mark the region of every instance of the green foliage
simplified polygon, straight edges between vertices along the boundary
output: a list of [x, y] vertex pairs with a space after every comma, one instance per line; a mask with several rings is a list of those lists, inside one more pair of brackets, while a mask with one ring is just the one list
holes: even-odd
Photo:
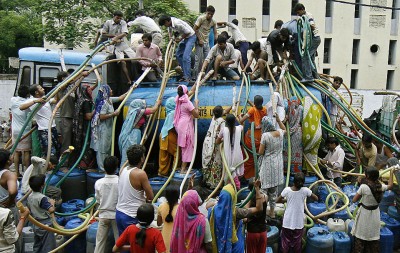
[[[111, 1], [105, 0], [72, 0], [68, 1], [58, 0], [41, 0], [39, 9], [43, 14], [45, 20], [44, 27], [45, 37], [48, 41], [73, 47], [80, 46], [82, 42], [89, 42], [96, 32], [100, 25], [107, 20], [112, 18], [114, 11], [119, 10], [124, 13], [124, 19], [128, 21], [133, 20], [135, 11], [138, 10], [138, 0], [115, 0]], [[193, 24], [196, 15], [188, 9], [186, 5], [180, 0], [144, 0], [144, 10], [151, 18], [156, 18], [162, 14], [166, 14], [178, 17]]]
[[41, 26], [40, 19], [35, 18], [26, 14], [20, 14], [14, 11], [8, 11], [0, 10], [0, 30], [2, 31], [2, 35], [0, 38], [0, 58], [6, 58], [18, 55], [18, 50], [23, 47], [34, 46], [42, 46], [41, 30]]

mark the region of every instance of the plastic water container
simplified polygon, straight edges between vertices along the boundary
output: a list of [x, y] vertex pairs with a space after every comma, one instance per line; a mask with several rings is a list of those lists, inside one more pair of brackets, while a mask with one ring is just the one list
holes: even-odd
[[392, 231], [394, 238], [394, 249], [397, 249], [400, 245], [400, 222], [390, 217], [386, 218], [387, 217], [383, 218], [381, 216], [381, 221], [385, 222], [385, 226]]
[[275, 226], [270, 226], [270, 230], [268, 231], [267, 232], [267, 246], [272, 248], [273, 252], [278, 252], [279, 246], [279, 229]]
[[90, 173], [86, 173], [87, 187], [87, 194], [90, 195], [95, 193], [95, 189], [94, 188], [95, 182], [99, 179], [104, 178], [105, 174], [104, 173], [92, 172], [88, 172]]
[[333, 236], [329, 231], [322, 228], [318, 228], [314, 227], [310, 229], [309, 229], [307, 233], [306, 253], [318, 253], [322, 252], [327, 253], [333, 253], [333, 247], [334, 243]]
[[344, 232], [346, 231], [346, 227], [345, 222], [341, 219], [335, 219], [329, 218], [327, 222], [327, 225], [329, 229], [329, 231], [333, 232], [337, 231]]
[[314, 224], [314, 226], [312, 227], [318, 228], [322, 228], [326, 230], [330, 230], [329, 229], [327, 225], [319, 224]]
[[381, 211], [380, 210], [380, 215], [381, 221], [383, 219], [387, 219], [391, 217], [385, 212]]
[[334, 253], [350, 253], [351, 251], [351, 240], [349, 236], [344, 232], [340, 231], [337, 231], [332, 233], [334, 241]]
[[[66, 213], [71, 213], [79, 211], [85, 208], [84, 204], [85, 205], [84, 201], [80, 199], [74, 199], [70, 200], [61, 204], [61, 212]], [[65, 223], [72, 219], [78, 218], [78, 214], [74, 215], [68, 216], [63, 217], [65, 218]], [[61, 225], [60, 222], [59, 224]]]
[[392, 206], [391, 205], [388, 209], [388, 212], [387, 212], [389, 216], [399, 221], [400, 221], [400, 213], [398, 213], [396, 207]]
[[352, 200], [356, 194], [357, 191], [359, 187], [358, 186], [350, 185], [345, 185], [343, 188], [343, 192], [348, 196], [349, 200]]
[[157, 176], [149, 179], [149, 182], [152, 188], [154, 195], [155, 196], [165, 183], [167, 180], [167, 178]]
[[22, 240], [23, 245], [22, 249], [23, 253], [31, 253], [33, 252], [34, 238], [34, 232], [32, 227], [28, 226], [29, 227], [24, 227], [22, 230], [22, 235], [23, 233]]
[[[194, 174], [195, 174], [194, 183], [194, 185], [198, 185], [201, 183], [202, 179], [202, 173], [198, 170], [194, 170], [192, 169], [186, 180], [185, 185], [182, 190], [186, 190], [189, 182], [190, 177]], [[175, 173], [171, 181], [171, 185], [177, 185], [179, 188], [186, 174], [182, 174], [179, 172], [175, 172]]]
[[[56, 247], [58, 247], [63, 244], [65, 240], [64, 239], [64, 235], [57, 235], [55, 236], [56, 240]], [[64, 248], [63, 248], [59, 250], [58, 249], [57, 253], [64, 253]]]
[[[86, 237], [84, 233], [82, 233], [77, 237], [65, 247], [65, 252], [80, 253], [85, 253], [86, 251]], [[79, 227], [83, 222], [84, 221], [78, 218], [76, 218], [67, 222], [66, 226], [65, 224], [65, 229], [73, 229]], [[65, 236], [65, 241], [67, 241], [70, 237]]]
[[383, 253], [391, 253], [393, 252], [394, 238], [393, 234], [390, 230], [390, 229], [386, 227], [382, 227], [380, 230], [380, 252]]
[[317, 189], [316, 194], [318, 197], [318, 201], [322, 203], [322, 202], [325, 203], [325, 201], [329, 193], [327, 186], [323, 185], [319, 185]]
[[[54, 186], [59, 182], [61, 178], [56, 174], [52, 176], [49, 183], [50, 186]], [[46, 176], [46, 181], [44, 182], [47, 182], [47, 180], [51, 175], [49, 174], [47, 175]]]
[[326, 212], [326, 207], [325, 203], [313, 202], [307, 204], [308, 209], [312, 215], [313, 214], [315, 216], [324, 212], [325, 210]]
[[386, 212], [388, 211], [389, 206], [394, 206], [395, 199], [395, 195], [393, 191], [386, 191], [383, 193], [383, 197], [379, 205], [380, 210]]
[[[86, 199], [87, 197], [86, 180], [86, 172], [82, 170], [77, 169], [73, 169], [75, 170], [71, 173], [69, 175], [61, 185], [62, 195], [63, 202], [64, 201], [66, 201], [74, 199]], [[61, 178], [66, 174], [61, 171], [59, 171], [58, 173], [57, 171], [57, 176], [61, 177]]]
[[[95, 249], [96, 243], [96, 235], [98, 228], [98, 222], [93, 222], [89, 227], [86, 233], [86, 253], [93, 253]], [[103, 252], [112, 252], [112, 249], [115, 243], [113, 232], [112, 228], [110, 227], [106, 244], [105, 251]]]
[[350, 219], [350, 218], [346, 210], [347, 209], [340, 211], [333, 214], [332, 217], [336, 219], [340, 219], [345, 220]]
[[56, 216], [56, 221], [59, 225], [64, 226], [65, 226], [66, 222], [66, 221], [65, 217], [60, 216]]
[[[309, 187], [312, 184], [318, 180], [319, 179], [315, 176], [305, 176], [305, 181], [304, 185], [305, 187]], [[289, 179], [290, 184], [293, 185], [294, 179], [295, 178], [291, 176]]]
[[266, 252], [267, 253], [274, 253], [272, 248], [271, 247], [267, 247]]
[[243, 200], [247, 198], [247, 197], [250, 193], [250, 190], [247, 188], [245, 188], [241, 190], [238, 194], [237, 198], [237, 202], [239, 203]]

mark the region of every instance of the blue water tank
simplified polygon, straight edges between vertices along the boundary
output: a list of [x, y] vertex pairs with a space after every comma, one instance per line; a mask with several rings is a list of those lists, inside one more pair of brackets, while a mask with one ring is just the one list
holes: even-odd
[[351, 241], [349, 236], [344, 232], [341, 232], [337, 231], [332, 233], [333, 234], [334, 244], [334, 253], [350, 253], [351, 251]]
[[[183, 188], [185, 191], [187, 188], [190, 177], [194, 174], [195, 174], [194, 183], [194, 185], [200, 185], [202, 181], [202, 173], [198, 170], [192, 169], [190, 175], [189, 174], [186, 180], [185, 185]], [[179, 172], [175, 172], [175, 173], [171, 181], [171, 185], [175, 185], [179, 187], [180, 187], [181, 184], [185, 176], [186, 175]]]
[[278, 252], [279, 248], [279, 231], [278, 227], [274, 226], [270, 226], [270, 230], [267, 233], [267, 245], [272, 248], [273, 252]]
[[[152, 188], [154, 195], [155, 196], [165, 183], [167, 180], [167, 178], [163, 177], [156, 176], [158, 177], [149, 178], [149, 182]], [[164, 194], [160, 195], [163, 196], [163, 195]]]
[[[86, 172], [82, 170], [78, 169], [74, 169], [74, 171], [68, 175], [68, 176], [62, 184], [61, 183], [62, 197], [63, 201], [67, 201], [73, 199], [86, 199], [87, 197], [86, 180]], [[60, 171], [56, 174], [61, 178], [63, 177], [67, 174]]]
[[[80, 253], [86, 253], [86, 242], [85, 233], [82, 233], [77, 237], [65, 247], [65, 252]], [[76, 218], [67, 222], [66, 226], [65, 224], [65, 229], [73, 229], [78, 227], [83, 223], [83, 219]], [[70, 237], [65, 236], [65, 241], [67, 241]]]
[[391, 205], [388, 209], [388, 212], [387, 212], [389, 216], [399, 221], [400, 221], [400, 215], [397, 211], [396, 207], [392, 206]]
[[386, 212], [388, 211], [389, 206], [394, 206], [395, 199], [395, 195], [393, 191], [385, 191], [383, 195], [383, 197], [379, 205], [380, 210]]
[[394, 236], [394, 249], [397, 249], [400, 245], [400, 222], [395, 219], [391, 218], [392, 217], [386, 218], [387, 217], [383, 218], [381, 216], [381, 221], [385, 222], [386, 225], [385, 226], [391, 230]]
[[307, 204], [308, 209], [312, 215], [313, 214], [315, 216], [324, 212], [325, 210], [326, 212], [326, 207], [325, 203], [316, 202], [312, 202]]
[[388, 227], [384, 227], [380, 229], [380, 253], [391, 253], [393, 252], [394, 238], [393, 234]]
[[103, 178], [106, 175], [103, 173], [94, 172], [90, 172], [86, 174], [87, 180], [87, 192], [88, 196], [96, 193], [94, 188], [95, 182], [99, 179]]
[[[96, 242], [96, 236], [98, 228], [98, 222], [93, 222], [89, 227], [86, 233], [86, 243], [87, 241], [86, 248], [86, 253], [93, 253], [95, 248]], [[112, 228], [110, 227], [106, 244], [104, 252], [112, 252], [112, 249], [115, 243], [113, 232]]]
[[307, 235], [306, 253], [318, 253], [322, 252], [327, 253], [333, 253], [333, 248], [334, 242], [332, 234], [327, 230], [322, 228], [313, 227], [308, 230]]

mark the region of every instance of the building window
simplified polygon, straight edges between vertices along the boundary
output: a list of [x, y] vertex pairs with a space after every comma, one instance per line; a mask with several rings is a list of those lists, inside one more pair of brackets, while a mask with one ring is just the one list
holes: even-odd
[[396, 53], [396, 47], [397, 41], [395, 40], [390, 40], [389, 49], [388, 60], [388, 64], [390, 65], [394, 65], [395, 63], [396, 57], [395, 59]]
[[270, 15], [270, 0], [263, 0], [263, 4], [262, 15]]
[[386, 89], [389, 90], [393, 89], [393, 82], [394, 74], [394, 70], [388, 70], [387, 75]]
[[236, 0], [229, 0], [229, 15], [236, 15]]
[[360, 18], [360, 16], [361, 6], [359, 5], [361, 0], [356, 0], [355, 3], [355, 9], [354, 18]]
[[200, 7], [200, 13], [202, 13], [206, 12], [207, 4], [207, 0], [200, 0], [200, 5], [199, 3]]
[[331, 48], [331, 44], [332, 40], [331, 38], [325, 38], [324, 43], [324, 54], [323, 63], [330, 63]]
[[358, 73], [358, 69], [352, 69], [351, 72], [351, 79], [350, 88], [355, 89], [357, 86]]
[[291, 10], [291, 14], [292, 16], [296, 16], [297, 14], [298, 13], [294, 12], [294, 6], [300, 1], [298, 0], [292, 0], [292, 4], [291, 5], [292, 9]]
[[359, 48], [360, 40], [358, 39], [354, 39], [353, 42], [352, 59], [352, 64], [358, 64], [359, 59], [357, 58], [359, 58], [358, 54], [359, 56]]
[[325, 69], [323, 69], [323, 74], [330, 75], [331, 69], [327, 68]]
[[391, 19], [396, 19], [397, 17], [397, 10], [395, 9], [397, 4], [397, 0], [393, 0], [392, 3], [392, 9], [393, 7], [391, 14]]
[[332, 17], [332, 13], [333, 3], [332, 1], [326, 1], [326, 10], [325, 17]]

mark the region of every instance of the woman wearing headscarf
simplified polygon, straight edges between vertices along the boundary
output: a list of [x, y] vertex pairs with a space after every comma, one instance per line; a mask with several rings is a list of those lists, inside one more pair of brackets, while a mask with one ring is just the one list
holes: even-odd
[[193, 105], [189, 98], [188, 93], [188, 89], [186, 85], [179, 85], [177, 89], [178, 94], [175, 99], [176, 105], [175, 113], [174, 118], [174, 126], [177, 132], [178, 136], [178, 144], [181, 149], [181, 161], [182, 159], [181, 173], [186, 173], [186, 169], [187, 165], [191, 160], [193, 155], [194, 147], [194, 127], [193, 118], [199, 118], [198, 105], [198, 100], [195, 100], [195, 105]]
[[214, 107], [213, 112], [213, 117], [211, 121], [210, 125], [203, 143], [202, 155], [203, 181], [212, 189], [217, 187], [221, 177], [223, 168], [221, 155], [216, 140], [219, 134], [224, 129], [225, 125], [225, 120], [222, 116], [226, 113], [220, 105]]
[[[82, 150], [87, 134], [87, 130], [89, 126], [90, 122], [94, 114], [93, 108], [92, 93], [92, 87], [88, 84], [83, 84], [79, 86], [75, 93], [76, 98], [74, 110], [74, 115], [72, 129], [72, 144], [75, 150], [72, 152], [70, 161], [75, 162]], [[89, 155], [89, 145], [87, 145], [82, 160], [90, 167], [91, 162], [89, 160], [93, 160], [95, 159], [88, 159]], [[90, 144], [90, 134], [89, 132], [88, 140], [88, 144]], [[87, 165], [83, 167], [88, 168]]]
[[275, 126], [275, 120], [265, 115], [262, 120], [262, 134], [260, 147], [258, 152], [260, 155], [259, 163], [261, 186], [262, 190], [267, 194], [270, 207], [269, 212], [269, 216], [274, 219], [274, 209], [276, 204], [277, 190], [278, 186], [284, 182], [283, 169], [283, 159], [282, 155], [283, 149], [283, 141], [286, 129], [279, 117], [276, 117], [276, 121], [281, 128], [277, 130]]
[[[322, 139], [321, 119], [322, 115], [322, 111], [319, 105], [313, 103], [312, 97], [307, 96], [302, 99], [302, 103], [304, 107], [304, 110], [302, 120], [302, 137], [303, 149], [304, 157], [307, 158], [314, 168], [318, 168], [318, 151], [320, 143]], [[315, 172], [308, 163], [307, 161], [304, 161], [305, 168], [310, 172]]]
[[[254, 98], [254, 106], [251, 107], [246, 114], [239, 117], [240, 124], [243, 124], [248, 118], [250, 123], [254, 122], [255, 126], [254, 134], [254, 138], [256, 149], [260, 148], [259, 147], [262, 133], [261, 132], [261, 121], [263, 117], [267, 115], [267, 111], [265, 107], [263, 107], [263, 97], [257, 94]], [[244, 178], [248, 179], [255, 176], [255, 168], [253, 155], [249, 152], [249, 159], [245, 162], [244, 167]], [[244, 141], [246, 146], [250, 149], [252, 148], [251, 141], [251, 129], [248, 129], [244, 137]]]
[[258, 180], [254, 183], [256, 195], [256, 207], [246, 208], [242, 208], [236, 207], [237, 197], [236, 193], [232, 184], [229, 184], [224, 187], [220, 193], [217, 203], [212, 207], [208, 209], [208, 220], [209, 218], [212, 237], [212, 253], [243, 253], [245, 248], [245, 242], [242, 219], [252, 217], [252, 215], [261, 211], [262, 211], [262, 195], [260, 191], [260, 181]]
[[106, 85], [102, 85], [99, 89], [98, 94], [96, 98], [95, 105], [95, 109], [91, 124], [92, 130], [92, 136], [91, 143], [90, 147], [96, 151], [96, 158], [99, 170], [104, 171], [103, 163], [105, 158], [110, 155], [111, 150], [112, 136], [112, 122], [114, 116], [118, 116], [120, 112], [119, 110], [115, 111], [112, 103], [120, 102], [126, 97], [127, 93], [124, 94], [118, 97], [109, 97], [113, 94], [110, 86]]
[[176, 105], [174, 96], [167, 99], [165, 104], [166, 116], [163, 126], [161, 130], [160, 137], [159, 165], [158, 176], [168, 176], [168, 173], [175, 159], [177, 147], [177, 134], [173, 124], [174, 120], [175, 110]]
[[157, 111], [161, 101], [157, 100], [154, 106], [150, 108], [146, 108], [146, 104], [145, 100], [139, 99], [134, 99], [129, 105], [128, 113], [122, 126], [121, 132], [120, 132], [118, 144], [119, 144], [119, 149], [121, 153], [121, 166], [126, 162], [127, 158], [126, 152], [129, 147], [135, 144], [140, 144], [142, 137], [142, 128], [146, 122], [146, 116], [153, 114]]
[[[288, 118], [290, 138], [291, 148], [291, 165], [290, 172], [293, 173], [301, 172], [302, 170], [303, 144], [302, 146], [302, 128], [301, 124], [302, 120], [303, 108], [300, 101], [297, 97], [293, 96], [288, 102], [289, 109], [288, 110]], [[284, 169], [287, 169], [288, 157], [287, 147], [288, 148], [287, 138], [285, 138], [285, 142], [283, 155], [284, 159]]]
[[211, 253], [211, 244], [212, 240], [209, 223], [206, 217], [200, 212], [198, 208], [201, 202], [200, 196], [198, 194], [195, 190], [188, 190], [183, 196], [179, 205], [174, 222], [170, 247], [170, 252], [183, 253], [198, 253], [196, 252], [205, 253], [203, 252]]

